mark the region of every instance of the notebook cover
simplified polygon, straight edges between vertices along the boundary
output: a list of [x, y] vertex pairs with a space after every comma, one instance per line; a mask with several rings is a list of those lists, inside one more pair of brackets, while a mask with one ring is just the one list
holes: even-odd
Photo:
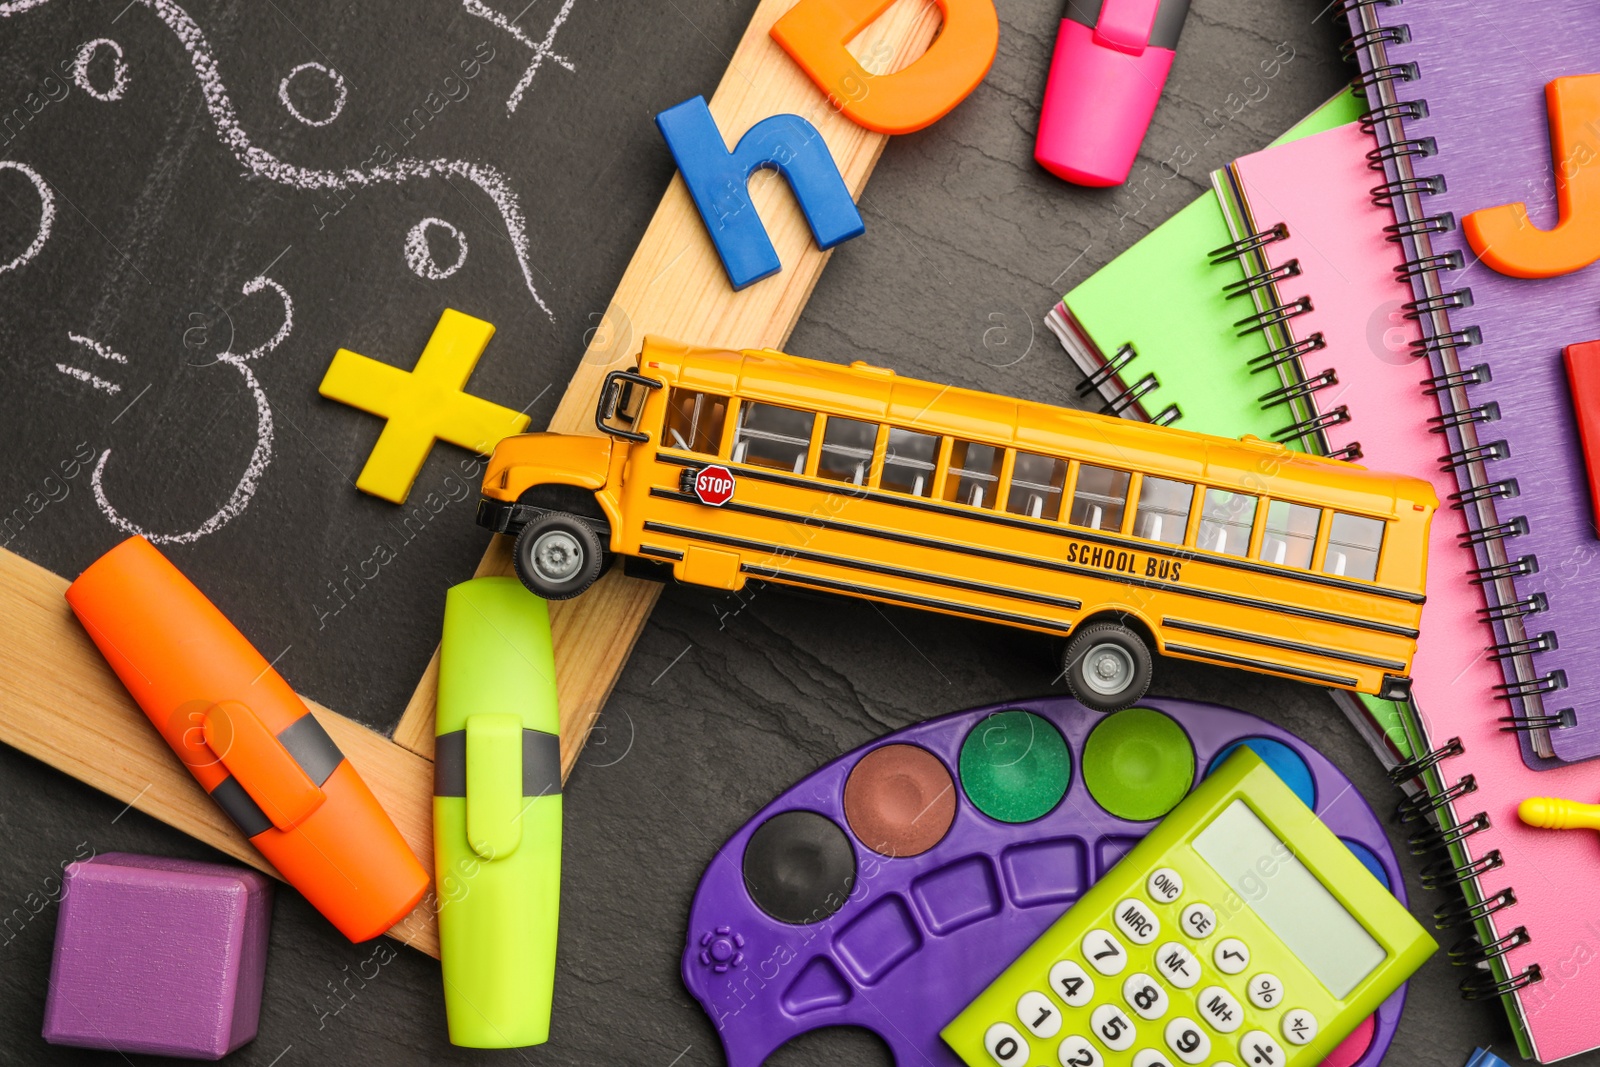
[[[1101, 391], [1108, 403], [1154, 374], [1155, 387], [1118, 413], [1150, 421], [1174, 404], [1182, 411], [1176, 425], [1201, 432], [1237, 436], [1250, 432], [1267, 439], [1284, 423], [1262, 412], [1253, 400], [1262, 389], [1244, 367], [1248, 359], [1262, 351], [1254, 340], [1238, 338], [1232, 324], [1248, 310], [1223, 297], [1222, 287], [1242, 276], [1208, 264], [1207, 253], [1231, 241], [1214, 192], [1206, 192], [1072, 290], [1046, 319], [1085, 374], [1092, 375], [1125, 344], [1133, 344], [1137, 354]], [[1362, 105], [1348, 90], [1331, 99], [1281, 137], [1287, 141], [1355, 120]]]
[[1472, 210], [1525, 201], [1532, 225], [1550, 229], [1557, 217], [1544, 89], [1552, 78], [1593, 72], [1599, 64], [1591, 38], [1597, 12], [1593, 0], [1548, 0], [1517, 16], [1511, 33], [1502, 10], [1465, 0], [1411, 0], [1372, 12], [1386, 23], [1409, 25], [1409, 40], [1384, 43], [1385, 63], [1415, 78], [1374, 82], [1404, 100], [1426, 100], [1426, 115], [1404, 120], [1401, 140], [1431, 138], [1427, 157], [1403, 157], [1421, 175], [1442, 174], [1446, 187], [1417, 201], [1419, 217], [1449, 214], [1453, 227], [1428, 238], [1434, 254], [1458, 253], [1464, 267], [1432, 277], [1443, 292], [1471, 290], [1471, 306], [1447, 311], [1449, 329], [1479, 328], [1482, 342], [1458, 352], [1462, 365], [1487, 364], [1494, 380], [1464, 390], [1464, 403], [1446, 397], [1447, 406], [1470, 408], [1494, 401], [1501, 417], [1475, 427], [1482, 441], [1505, 440], [1510, 456], [1484, 465], [1484, 481], [1514, 480], [1519, 495], [1494, 504], [1498, 523], [1525, 518], [1527, 533], [1504, 540], [1508, 557], [1537, 557], [1539, 572], [1510, 580], [1511, 603], [1542, 595], [1545, 610], [1517, 615], [1529, 635], [1554, 632], [1560, 647], [1530, 655], [1526, 674], [1505, 679], [1518, 688], [1553, 685], [1564, 674], [1567, 687], [1511, 705], [1516, 713], [1555, 715], [1570, 707], [1574, 724], [1532, 738], [1548, 750], [1529, 754], [1532, 766], [1546, 753], [1567, 762], [1600, 756], [1600, 569], [1600, 545], [1590, 513], [1586, 473], [1561, 357], [1563, 347], [1600, 336], [1600, 267], [1542, 281], [1507, 277], [1476, 261], [1459, 223]]
[[[1417, 323], [1404, 317], [1401, 305], [1411, 299], [1410, 287], [1392, 271], [1401, 261], [1399, 246], [1386, 240], [1382, 228], [1393, 223], [1393, 213], [1374, 204], [1368, 192], [1373, 180], [1364, 156], [1376, 143], [1354, 123], [1240, 158], [1229, 170], [1248, 213], [1251, 233], [1285, 222], [1288, 236], [1262, 248], [1267, 267], [1297, 266], [1300, 273], [1278, 285], [1279, 303], [1304, 295], [1311, 297], [1311, 310], [1291, 321], [1296, 338], [1321, 333], [1327, 346], [1307, 356], [1311, 372], [1332, 371], [1333, 382], [1314, 394], [1322, 411], [1346, 406], [1352, 418], [1325, 431], [1334, 451], [1356, 445], [1364, 465], [1430, 480], [1443, 500], [1456, 489], [1453, 478], [1437, 463], [1445, 448], [1441, 435], [1429, 432], [1428, 420], [1438, 408], [1419, 386], [1428, 366], [1411, 352], [1411, 342], [1421, 335]], [[1458, 538], [1468, 530], [1462, 511], [1445, 507], [1436, 512], [1430, 532], [1430, 570], [1417, 653], [1412, 666], [1413, 700], [1424, 709], [1447, 706], [1492, 722], [1501, 711], [1492, 690], [1502, 677], [1494, 663], [1482, 655], [1483, 631], [1477, 614], [1485, 605], [1481, 590], [1466, 579], [1477, 560]]]
[[[1571, 686], [1543, 702], [1544, 710], [1574, 706], [1583, 725], [1550, 733], [1557, 754], [1574, 759], [1593, 754], [1600, 612], [1595, 611], [1597, 544], [1588, 520], [1585, 476], [1560, 358], [1563, 346], [1600, 336], [1600, 277], [1593, 268], [1557, 279], [1530, 281], [1501, 276], [1475, 261], [1455, 222], [1473, 210], [1523, 200], [1535, 225], [1548, 228], [1556, 218], [1543, 88], [1549, 79], [1596, 69], [1584, 28], [1594, 25], [1594, 4], [1552, 0], [1506, 18], [1505, 10], [1458, 0], [1408, 0], [1394, 5], [1346, 5], [1352, 27], [1366, 42], [1356, 50], [1375, 109], [1386, 177], [1392, 181], [1442, 176], [1430, 192], [1400, 196], [1396, 209], [1408, 257], [1457, 253], [1463, 267], [1416, 275], [1412, 297], [1433, 300], [1469, 287], [1473, 304], [1452, 310], [1422, 309], [1433, 373], [1487, 363], [1494, 380], [1440, 397], [1446, 414], [1497, 401], [1501, 418], [1475, 425], [1478, 442], [1508, 441], [1511, 456], [1466, 469], [1462, 487], [1516, 477], [1519, 494], [1470, 519], [1481, 527], [1525, 516], [1528, 533], [1504, 539], [1503, 559], [1538, 554], [1541, 569], [1497, 595], [1504, 602], [1543, 592], [1550, 609], [1527, 618], [1527, 632], [1556, 631], [1560, 648], [1533, 656], [1528, 679], [1565, 669]], [[1449, 705], [1421, 708], [1418, 744], [1435, 747], [1459, 736], [1462, 753], [1440, 763], [1429, 785], [1436, 792], [1472, 773], [1478, 790], [1444, 806], [1448, 820], [1458, 825], [1482, 811], [1490, 827], [1464, 838], [1462, 848], [1476, 857], [1497, 846], [1506, 865], [1467, 885], [1469, 904], [1510, 887], [1517, 901], [1489, 919], [1499, 933], [1525, 926], [1531, 941], [1492, 966], [1494, 979], [1525, 981], [1536, 963], [1542, 976], [1506, 997], [1523, 1053], [1549, 1063], [1600, 1046], [1600, 968], [1594, 967], [1600, 917], [1585, 904], [1600, 855], [1591, 832], [1538, 831], [1521, 825], [1514, 807], [1524, 797], [1548, 794], [1591, 802], [1600, 796], [1600, 765], [1586, 761], [1532, 775], [1492, 718]], [[1455, 350], [1443, 340], [1472, 325], [1481, 330], [1481, 343]], [[1479, 547], [1480, 564], [1497, 538]]]

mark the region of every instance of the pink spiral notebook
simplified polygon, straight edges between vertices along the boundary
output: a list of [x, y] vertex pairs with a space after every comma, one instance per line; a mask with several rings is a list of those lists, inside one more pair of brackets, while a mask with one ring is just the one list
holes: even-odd
[[[1600, 965], [1600, 924], [1600, 909], [1573, 903], [1593, 900], [1592, 884], [1600, 871], [1600, 845], [1592, 833], [1541, 831], [1520, 823], [1517, 803], [1534, 794], [1600, 800], [1600, 765], [1587, 763], [1536, 773], [1524, 764], [1515, 741], [1499, 731], [1501, 668], [1485, 654], [1484, 596], [1468, 575], [1479, 563], [1463, 540], [1469, 529], [1463, 510], [1446, 506], [1437, 511], [1431, 531], [1429, 580], [1413, 677], [1414, 704], [1407, 718], [1418, 754], [1412, 772], [1423, 766], [1426, 789], [1401, 804], [1418, 847], [1435, 846], [1439, 857], [1425, 869], [1424, 883], [1447, 890], [1459, 881], [1466, 901], [1446, 897], [1445, 915], [1476, 928], [1477, 945], [1465, 962], [1476, 969], [1462, 987], [1469, 996], [1491, 996], [1509, 986], [1506, 1003], [1523, 1050], [1549, 1062], [1600, 1045]], [[1414, 297], [1399, 271], [1404, 253], [1383, 232], [1395, 215], [1372, 201], [1369, 190], [1381, 180], [1366, 164], [1375, 139], [1352, 124], [1243, 157], [1215, 177], [1238, 240], [1261, 235], [1256, 273], [1273, 272], [1257, 293], [1258, 305], [1290, 310], [1278, 342], [1304, 348], [1301, 378], [1323, 411], [1347, 408], [1349, 419], [1327, 428], [1332, 449], [1356, 444], [1364, 464], [1430, 479], [1444, 502], [1459, 490], [1454, 476], [1439, 462], [1449, 446], [1429, 425], [1439, 414], [1429, 362], [1411, 354], [1420, 330], [1400, 306]], [[1437, 809], [1438, 827], [1428, 822], [1429, 809]]]

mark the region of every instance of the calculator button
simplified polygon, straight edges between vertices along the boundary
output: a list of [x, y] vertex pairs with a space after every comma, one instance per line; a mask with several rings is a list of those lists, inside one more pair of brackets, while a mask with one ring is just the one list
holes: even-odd
[[1183, 889], [1183, 879], [1174, 869], [1164, 867], [1156, 870], [1147, 878], [1147, 891], [1150, 897], [1159, 904], [1172, 904], [1181, 894]]
[[1164, 1054], [1151, 1049], [1144, 1049], [1136, 1053], [1132, 1063], [1132, 1067], [1172, 1067], [1170, 1060]]
[[1071, 1035], [1064, 1039], [1059, 1046], [1058, 1055], [1062, 1067], [1104, 1067], [1104, 1059], [1095, 1047], [1085, 1038], [1079, 1035]]
[[1182, 945], [1175, 942], [1168, 942], [1159, 947], [1155, 956], [1157, 967], [1163, 977], [1170, 983], [1179, 988], [1188, 989], [1197, 984], [1201, 973], [1201, 965], [1192, 952]]
[[985, 1033], [984, 1046], [994, 1060], [1005, 1067], [1024, 1067], [1030, 1055], [1029, 1046], [1019, 1031], [1007, 1023], [1000, 1022], [991, 1025]]
[[1097, 1007], [1091, 1015], [1091, 1031], [1110, 1050], [1119, 1052], [1127, 1050], [1135, 1041], [1136, 1035], [1134, 1025], [1127, 1015], [1118, 1007], [1108, 1004], [1104, 1004]]
[[1113, 976], [1121, 973], [1126, 967], [1128, 956], [1120, 941], [1113, 935], [1102, 929], [1093, 929], [1085, 936], [1082, 943], [1082, 953], [1100, 974], [1107, 976]]
[[1268, 1034], [1259, 1030], [1253, 1030], [1246, 1033], [1239, 1044], [1239, 1054], [1246, 1067], [1281, 1067], [1286, 1063], [1287, 1057], [1283, 1048]]
[[1181, 924], [1184, 932], [1193, 938], [1202, 939], [1210, 936], [1215, 931], [1216, 919], [1214, 911], [1209, 905], [1197, 902], [1189, 905], [1182, 911]]
[[1187, 1064], [1198, 1064], [1207, 1059], [1210, 1053], [1210, 1039], [1194, 1020], [1178, 1016], [1166, 1025], [1164, 1036], [1168, 1045], [1181, 1061]]
[[1226, 989], [1218, 986], [1208, 986], [1200, 992], [1197, 998], [1197, 1008], [1203, 1020], [1220, 1033], [1231, 1033], [1237, 1030], [1242, 1024], [1244, 1016], [1241, 1005]]
[[1135, 899], [1126, 899], [1119, 904], [1114, 918], [1117, 926], [1130, 940], [1140, 945], [1150, 944], [1158, 936], [1160, 928], [1159, 921], [1147, 906]]
[[1316, 1035], [1319, 1026], [1316, 1019], [1308, 1010], [1296, 1008], [1285, 1013], [1281, 1021], [1281, 1030], [1286, 1040], [1295, 1045], [1303, 1045], [1309, 1043]]
[[1093, 998], [1095, 986], [1092, 980], [1080, 965], [1073, 961], [1067, 960], [1056, 963], [1051, 969], [1049, 977], [1051, 988], [1064, 1003], [1071, 1007], [1083, 1007]]
[[1164, 990], [1149, 974], [1135, 973], [1126, 980], [1123, 986], [1123, 997], [1136, 1013], [1146, 1020], [1158, 1019], [1165, 1014], [1168, 1006], [1168, 997]]
[[1020, 1021], [1034, 1036], [1045, 1039], [1053, 1038], [1061, 1029], [1061, 1014], [1053, 1002], [1045, 994], [1035, 991], [1029, 991], [1020, 998], [1017, 1005], [1017, 1014]]
[[1214, 962], [1218, 969], [1230, 975], [1241, 973], [1248, 965], [1250, 956], [1249, 948], [1240, 940], [1233, 938], [1227, 938], [1218, 943], [1213, 954]]
[[1283, 987], [1281, 981], [1275, 975], [1268, 973], [1261, 973], [1251, 977], [1247, 989], [1248, 996], [1253, 1005], [1262, 1009], [1271, 1009], [1279, 1007], [1283, 997]]

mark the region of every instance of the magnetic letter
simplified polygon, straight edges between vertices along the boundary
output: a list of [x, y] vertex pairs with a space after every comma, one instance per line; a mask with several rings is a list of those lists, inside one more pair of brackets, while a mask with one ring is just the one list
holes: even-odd
[[656, 120], [714, 244], [733, 288], [738, 290], [779, 271], [782, 265], [748, 192], [747, 182], [756, 169], [770, 166], [786, 177], [819, 247], [826, 250], [864, 232], [864, 224], [826, 144], [815, 127], [796, 115], [773, 115], [752, 126], [730, 153], [703, 97], [698, 96], [659, 113]]
[[867, 129], [886, 134], [902, 134], [925, 128], [946, 115], [981, 83], [993, 62], [998, 45], [999, 25], [993, 0], [937, 0], [945, 21], [938, 37], [922, 56], [895, 74], [872, 75], [846, 50], [846, 44], [886, 11], [894, 0], [802, 0], [772, 26], [770, 34], [848, 118]]
[[1486, 264], [1499, 273], [1521, 278], [1548, 278], [1575, 272], [1600, 259], [1600, 164], [1595, 147], [1583, 139], [1583, 132], [1600, 120], [1600, 74], [1558, 78], [1548, 83], [1546, 91], [1559, 218], [1555, 227], [1544, 231], [1532, 225], [1523, 202], [1475, 211], [1465, 217], [1462, 228], [1469, 243]]

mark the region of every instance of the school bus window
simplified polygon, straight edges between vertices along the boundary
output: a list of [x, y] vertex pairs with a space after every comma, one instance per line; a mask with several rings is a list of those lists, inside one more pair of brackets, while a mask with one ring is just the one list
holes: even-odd
[[1058, 458], [1043, 456], [1019, 451], [1016, 456], [1006, 508], [1008, 512], [1033, 518], [1054, 521], [1059, 517], [1060, 505], [1067, 472], [1067, 461]]
[[1383, 520], [1333, 511], [1328, 545], [1323, 568], [1328, 573], [1363, 580], [1372, 580], [1376, 577], [1384, 530]]
[[1211, 488], [1206, 490], [1197, 537], [1197, 547], [1215, 552], [1242, 557], [1247, 553], [1258, 502], [1255, 496]]
[[803, 473], [815, 418], [814, 413], [770, 404], [746, 401], [742, 406], [732, 460], [736, 462], [795, 473]]
[[1194, 486], [1188, 483], [1147, 476], [1142, 479], [1134, 530], [1134, 535], [1165, 543], [1180, 544], [1184, 541], [1194, 493]]
[[1131, 475], [1127, 472], [1084, 464], [1080, 466], [1069, 520], [1071, 525], [1096, 530], [1120, 531], [1124, 518]]
[[728, 402], [725, 396], [677, 388], [673, 388], [669, 397], [663, 444], [668, 447], [715, 455], [720, 445]]
[[944, 499], [977, 507], [994, 507], [1005, 450], [999, 447], [956, 439], [952, 444], [952, 451], [945, 486]]
[[1302, 568], [1309, 568], [1321, 514], [1321, 509], [1275, 500], [1269, 502], [1265, 529], [1259, 557], [1270, 563]]
[[931, 485], [938, 456], [940, 437], [899, 428], [890, 428], [885, 459], [880, 485], [884, 489], [925, 497], [931, 495]]
[[878, 428], [876, 424], [829, 415], [826, 420], [817, 473], [821, 477], [857, 485], [864, 485], [870, 471]]

